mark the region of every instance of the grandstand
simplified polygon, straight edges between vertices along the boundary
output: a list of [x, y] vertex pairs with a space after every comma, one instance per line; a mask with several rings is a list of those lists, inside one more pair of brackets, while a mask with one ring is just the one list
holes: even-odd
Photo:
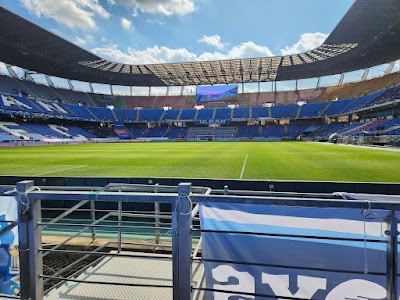
[[[140, 101], [136, 103], [132, 102], [133, 97], [127, 96], [118, 96], [126, 103], [131, 103], [130, 108], [101, 107], [65, 101], [42, 99], [38, 94], [26, 94], [25, 90], [19, 90], [18, 94], [10, 93], [15, 88], [1, 89], [0, 106], [3, 115], [2, 120], [7, 121], [11, 119], [15, 122], [11, 130], [4, 137], [3, 141], [18, 140], [28, 127], [32, 132], [24, 137], [25, 140], [42, 141], [52, 136], [56, 138], [73, 138], [74, 134], [60, 134], [48, 127], [43, 135], [43, 127], [53, 123], [61, 126], [65, 123], [84, 122], [77, 126], [96, 128], [99, 135], [82, 135], [88, 138], [115, 138], [115, 133], [111, 130], [105, 136], [104, 128], [111, 127], [115, 124], [121, 124], [130, 128], [141, 127], [148, 128], [140, 137], [155, 138], [163, 137], [173, 140], [178, 136], [179, 139], [195, 140], [193, 132], [204, 131], [204, 136], [213, 136], [212, 140], [226, 140], [226, 136], [207, 132], [216, 130], [214, 126], [219, 126], [223, 132], [226, 126], [235, 128], [235, 134], [229, 135], [229, 139], [256, 139], [272, 137], [276, 139], [295, 139], [303, 137], [326, 140], [326, 137], [336, 132], [336, 128], [347, 127], [356, 121], [363, 123], [378, 119], [382, 122], [399, 117], [400, 85], [395, 83], [393, 87], [386, 88], [376, 83], [383, 82], [381, 77], [364, 82], [364, 85], [377, 86], [377, 90], [349, 99], [336, 99], [329, 101], [299, 104], [283, 105], [272, 105], [268, 107], [261, 105], [255, 105], [248, 107], [215, 107], [199, 109], [177, 107], [172, 109], [152, 108], [158, 97], [137, 97]], [[346, 136], [357, 137], [364, 129], [369, 130], [369, 134], [375, 133], [368, 127], [346, 132]], [[171, 103], [183, 97], [169, 96], [163, 96], [162, 101]], [[313, 125], [317, 125], [316, 130], [307, 134], [301, 130]], [[301, 125], [297, 130], [287, 132], [286, 128], [291, 128]], [[261, 126], [259, 131], [252, 129], [256, 123]], [[56, 95], [49, 90], [48, 99]], [[395, 131], [387, 131], [386, 135], [394, 135]], [[143, 107], [143, 103], [153, 103], [147, 107]], [[332, 122], [343, 123], [333, 127]], [[340, 89], [336, 89], [336, 94], [340, 96]], [[348, 95], [346, 86], [343, 94]], [[134, 134], [133, 137], [139, 137], [139, 134]], [[184, 128], [194, 128], [188, 131]], [[245, 126], [251, 127], [246, 131]], [[15, 126], [20, 126], [18, 131]], [[372, 130], [377, 126], [371, 126]]]

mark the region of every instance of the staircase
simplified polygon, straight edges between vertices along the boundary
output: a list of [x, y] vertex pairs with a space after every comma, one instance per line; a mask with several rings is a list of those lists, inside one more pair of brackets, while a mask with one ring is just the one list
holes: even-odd
[[183, 109], [180, 109], [180, 110], [176, 119], [176, 121], [179, 121], [183, 111]]
[[171, 128], [172, 127], [168, 127], [167, 129], [162, 136], [163, 137], [168, 137], [168, 134]]
[[341, 114], [340, 113], [345, 111], [351, 106], [358, 100], [358, 98], [354, 98], [353, 101], [351, 101], [349, 105], [345, 106], [342, 110], [337, 113]]
[[111, 110], [112, 114], [116, 122], [120, 121], [119, 120], [114, 110], [112, 108]]
[[200, 111], [201, 110], [197, 110], [196, 112], [193, 120], [196, 121], [199, 113]]
[[330, 101], [321, 111], [318, 115], [318, 116], [322, 116], [327, 109], [332, 103], [332, 101]]
[[158, 122], [162, 122], [163, 119], [167, 111], [165, 110], [164, 110], [161, 115], [159, 120], [158, 121]]
[[212, 116], [213, 121], [214, 120], [216, 115], [217, 108], [215, 106]]
[[24, 91], [29, 93], [29, 94], [33, 96], [36, 95], [36, 94], [31, 91], [25, 84], [23, 84], [22, 80], [17, 80], [19, 79], [12, 78], [15, 83], [20, 86], [21, 86], [21, 87]]
[[94, 117], [94, 119], [100, 122], [100, 121], [94, 113], [93, 115], [93, 113], [88, 107], [84, 106], [87, 111]]
[[141, 110], [137, 110], [136, 119], [136, 121], [134, 122], [139, 123], [139, 118]]
[[96, 107], [97, 107], [96, 103], [94, 101], [91, 96], [87, 93], [85, 93], [86, 97], [88, 100], [88, 102], [89, 106]]
[[298, 107], [295, 118], [298, 119], [300, 115], [302, 107], [302, 105], [298, 105]]

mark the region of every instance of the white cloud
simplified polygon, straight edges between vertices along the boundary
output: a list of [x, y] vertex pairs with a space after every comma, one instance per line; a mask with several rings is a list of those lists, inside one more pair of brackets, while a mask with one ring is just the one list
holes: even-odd
[[151, 47], [144, 50], [137, 50], [132, 48], [128, 48], [127, 52], [123, 52], [118, 49], [117, 45], [112, 45], [102, 48], [98, 48], [92, 49], [92, 52], [100, 56], [117, 62], [131, 64], [149, 64], [184, 61], [192, 61], [196, 60], [196, 55], [183, 48], [176, 49], [172, 49], [162, 46], [163, 47], [155, 46]]
[[117, 62], [131, 64], [151, 64], [160, 63], [179, 62], [202, 61], [218, 60], [242, 58], [247, 58], [272, 56], [272, 52], [267, 47], [258, 45], [253, 42], [249, 41], [233, 47], [226, 53], [216, 52], [205, 52], [199, 55], [195, 54], [184, 48], [173, 49], [166, 47], [157, 45], [143, 50], [137, 50], [131, 47], [125, 52], [120, 50], [117, 45], [111, 45], [107, 47], [92, 49], [92, 52], [101, 57]]
[[207, 45], [213, 46], [217, 48], [219, 50], [223, 49], [225, 47], [226, 43], [222, 43], [221, 38], [219, 35], [215, 35], [209, 36], [203, 35], [198, 41], [199, 43], [203, 43]]
[[130, 30], [132, 29], [132, 22], [129, 20], [123, 17], [122, 19], [121, 17], [121, 25], [124, 29], [129, 31]]
[[94, 39], [92, 35], [85, 35], [85, 37], [83, 38], [76, 36], [74, 41], [72, 42], [75, 44], [81, 47], [87, 44], [88, 43], [89, 43], [93, 42], [93, 38]]
[[148, 19], [147, 18], [146, 23], [153, 24], [161, 25], [165, 24], [165, 20], [164, 22], [163, 20], [156, 18], [152, 19]]
[[88, 42], [84, 39], [79, 37], [76, 37], [74, 41], [72, 42], [75, 44], [82, 47], [83, 46]]
[[117, 4], [121, 4], [126, 5], [134, 9], [134, 16], [137, 12], [139, 10], [145, 13], [154, 14], [161, 14], [167, 16], [176, 15], [180, 15], [182, 16], [191, 13], [195, 11], [195, 7], [194, 0], [109, 0], [108, 2], [113, 5]]
[[302, 34], [300, 40], [296, 43], [290, 47], [286, 46], [285, 49], [281, 49], [280, 51], [282, 55], [289, 55], [301, 53], [314, 49], [321, 45], [324, 42], [328, 35], [323, 33], [317, 32], [315, 33], [306, 33]]
[[226, 53], [216, 52], [210, 53], [212, 52], [205, 52], [196, 59], [202, 61], [219, 60], [231, 59], [244, 58], [251, 58], [262, 57], [273, 56], [273, 54], [269, 48], [265, 46], [258, 45], [251, 41], [249, 41], [233, 47]]
[[110, 14], [99, 2], [99, 0], [56, 0], [58, 1], [50, 0], [20, 0], [24, 7], [31, 13], [38, 17], [42, 16], [53, 19], [58, 22], [71, 28], [77, 28], [83, 30], [93, 30], [98, 28], [94, 17], [98, 16], [104, 18], [109, 18]]
[[262, 46], [258, 45], [251, 41], [249, 41], [241, 44], [237, 46], [235, 46], [230, 50], [228, 54], [229, 58], [251, 58], [258, 57], [273, 56], [273, 54], [269, 48], [265, 46]]

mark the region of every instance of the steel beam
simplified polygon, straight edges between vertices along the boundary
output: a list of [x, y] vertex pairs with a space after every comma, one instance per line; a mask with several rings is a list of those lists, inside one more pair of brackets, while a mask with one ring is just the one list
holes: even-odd
[[29, 220], [28, 199], [26, 194], [27, 190], [34, 186], [34, 182], [26, 180], [19, 182], [16, 186], [18, 194], [17, 198], [18, 204], [18, 224], [19, 246], [20, 275], [20, 295], [21, 299], [29, 299], [30, 297], [29, 259], [29, 245], [28, 224]]
[[398, 266], [397, 268], [398, 260], [397, 256], [398, 252], [398, 221], [396, 217], [396, 212], [393, 210], [391, 210], [389, 215], [388, 222], [388, 229], [386, 232], [388, 236], [387, 250], [386, 254], [387, 254], [386, 286], [387, 294], [387, 300], [398, 300], [397, 291], [397, 278]]
[[191, 235], [192, 215], [191, 217], [192, 203], [190, 200], [191, 187], [191, 183], [181, 183], [178, 187], [178, 196], [172, 206], [173, 221], [172, 225], [173, 265], [173, 300], [187, 300], [192, 299], [192, 288], [191, 284], [192, 280], [192, 240]]
[[41, 275], [43, 272], [43, 261], [42, 252], [38, 249], [40, 249], [42, 244], [41, 235], [42, 227], [37, 223], [41, 222], [42, 217], [41, 212], [41, 199], [35, 200], [29, 200], [30, 210], [31, 217], [28, 224], [29, 238], [29, 254], [30, 264], [29, 266], [30, 272], [29, 276], [31, 285], [30, 290], [32, 300], [39, 300], [43, 299], [44, 287], [43, 283], [43, 279]]

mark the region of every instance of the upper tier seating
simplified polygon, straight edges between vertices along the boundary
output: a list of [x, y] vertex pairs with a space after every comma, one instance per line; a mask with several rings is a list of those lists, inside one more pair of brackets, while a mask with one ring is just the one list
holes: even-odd
[[83, 120], [94, 121], [99, 121], [94, 115], [90, 113], [88, 109], [84, 106], [73, 105], [69, 104], [64, 104], [65, 107], [74, 115], [79, 119]]
[[384, 92], [382, 91], [376, 93], [364, 96], [359, 97], [343, 110], [342, 109], [341, 113], [347, 113], [353, 111], [357, 111], [357, 110], [368, 106], [372, 103], [373, 103], [375, 98], [379, 96]]
[[324, 102], [317, 103], [307, 104], [302, 105], [301, 110], [299, 116], [299, 118], [314, 117], [319, 116], [320, 114], [327, 105], [329, 103]]
[[374, 98], [372, 104], [376, 105], [377, 104], [381, 104], [390, 101], [398, 99], [400, 99], [400, 85], [398, 85], [391, 88], [385, 90], [379, 93], [378, 97]]
[[263, 118], [267, 118], [269, 117], [268, 112], [268, 108], [264, 107], [259, 107], [255, 108], [252, 108], [252, 118], [256, 119]]
[[140, 110], [139, 119], [139, 121], [144, 122], [157, 122], [160, 120], [161, 116], [164, 111], [163, 110], [155, 109], [150, 109], [148, 110]]
[[229, 108], [218, 108], [216, 111], [215, 119], [220, 119], [218, 120], [227, 119], [231, 119], [231, 109]]
[[180, 112], [180, 110], [174, 109], [170, 109], [172, 110], [167, 110], [163, 118], [164, 121], [173, 121], [177, 120], [178, 116]]
[[193, 120], [196, 114], [197, 110], [195, 109], [185, 109], [181, 111], [183, 112], [182, 113], [180, 117], [180, 120]]
[[209, 109], [205, 108], [207, 109], [202, 109], [200, 110], [198, 115], [197, 120], [208, 120], [212, 119], [213, 114], [214, 110], [215, 109]]
[[94, 116], [95, 115], [100, 121], [111, 122], [112, 122], [116, 121], [113, 114], [111, 110], [107, 108], [92, 107], [88, 107], [88, 108]]
[[132, 109], [114, 109], [114, 111], [117, 117], [120, 122], [135, 122], [136, 120], [137, 115], [137, 111]]
[[250, 109], [248, 108], [243, 108], [239, 107], [234, 109], [234, 113], [233, 118], [236, 119], [240, 119], [245, 118], [243, 119], [248, 119], [250, 115]]
[[347, 100], [336, 101], [332, 101], [322, 115], [324, 116], [337, 115], [354, 101], [354, 99], [345, 99]]
[[276, 106], [272, 106], [271, 108], [272, 118], [283, 119], [293, 118], [297, 115], [296, 114], [298, 107], [297, 105], [280, 105]]

